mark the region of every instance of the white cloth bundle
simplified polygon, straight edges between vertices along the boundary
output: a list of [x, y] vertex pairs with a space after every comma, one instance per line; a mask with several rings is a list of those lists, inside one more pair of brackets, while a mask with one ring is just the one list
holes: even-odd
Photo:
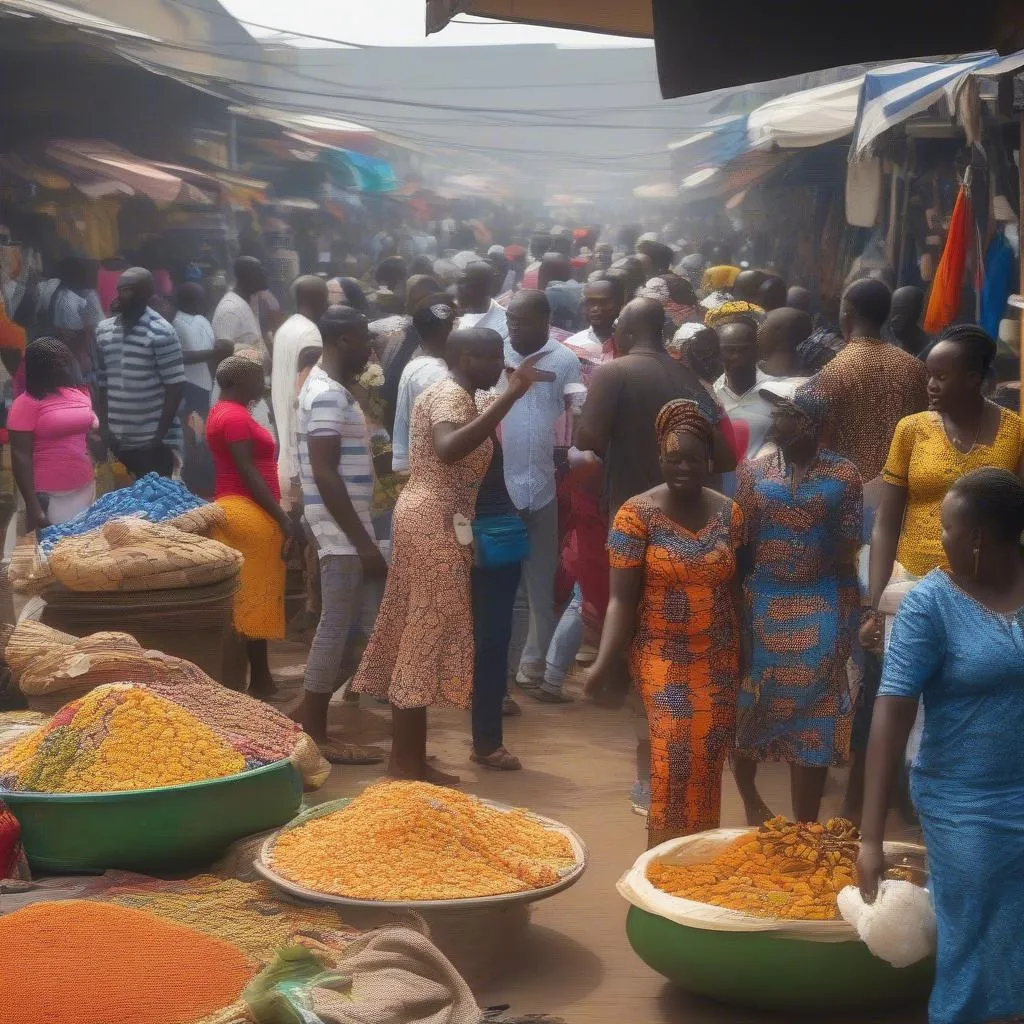
[[898, 968], [908, 967], [929, 955], [936, 949], [936, 919], [928, 891], [908, 881], [894, 880], [882, 880], [874, 903], [868, 904], [864, 901], [858, 888], [850, 885], [839, 893], [837, 903], [842, 917], [856, 928], [858, 934], [872, 954]]

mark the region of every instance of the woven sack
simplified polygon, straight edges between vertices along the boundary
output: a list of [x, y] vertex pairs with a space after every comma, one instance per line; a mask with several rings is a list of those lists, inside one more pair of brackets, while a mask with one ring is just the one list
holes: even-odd
[[54, 547], [49, 559], [55, 578], [72, 591], [93, 592], [157, 590], [197, 587], [217, 583], [239, 572], [243, 559], [239, 552], [216, 541], [183, 532], [167, 524], [154, 524], [141, 519], [123, 518], [110, 521], [101, 528], [78, 537], [64, 538]]
[[20, 683], [21, 676], [35, 658], [51, 650], [65, 647], [74, 643], [78, 638], [52, 628], [32, 619], [25, 619], [17, 624], [8, 634], [3, 645], [3, 657], [14, 675], [15, 681]]
[[8, 568], [8, 575], [11, 587], [15, 592], [31, 596], [39, 593], [55, 580], [47, 558], [35, 543], [35, 535], [31, 534], [20, 539], [12, 552]]
[[169, 681], [173, 675], [172, 668], [160, 654], [144, 650], [129, 634], [101, 632], [74, 641], [71, 645], [56, 648], [33, 659], [21, 676], [19, 685], [31, 709], [55, 714], [66, 703], [84, 696], [98, 686], [115, 682], [147, 683]]
[[220, 506], [214, 503], [210, 503], [199, 506], [165, 522], [165, 524], [187, 533], [207, 535], [215, 528], [222, 528], [226, 526], [227, 520], [226, 514]]

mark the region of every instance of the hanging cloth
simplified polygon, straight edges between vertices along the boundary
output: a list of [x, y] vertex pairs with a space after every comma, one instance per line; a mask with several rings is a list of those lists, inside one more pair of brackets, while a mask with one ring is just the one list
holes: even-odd
[[964, 270], [972, 226], [969, 196], [965, 186], [961, 185], [954, 208], [944, 249], [936, 271], [924, 323], [924, 330], [930, 334], [937, 334], [957, 317], [961, 306]]
[[994, 339], [998, 339], [1000, 322], [1004, 316], [1009, 295], [1013, 292], [1016, 266], [1016, 260], [1012, 249], [1001, 232], [997, 232], [989, 245], [985, 263], [985, 276], [981, 299], [981, 325]]

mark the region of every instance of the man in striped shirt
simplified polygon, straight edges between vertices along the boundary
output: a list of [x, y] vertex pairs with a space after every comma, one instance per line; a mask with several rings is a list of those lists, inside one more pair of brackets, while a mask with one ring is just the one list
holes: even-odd
[[154, 292], [153, 277], [147, 269], [135, 267], [124, 271], [118, 282], [118, 313], [99, 324], [96, 334], [97, 360], [96, 370], [97, 408], [102, 430], [109, 446], [129, 472], [138, 478], [154, 471], [163, 476], [171, 476], [174, 466], [174, 451], [181, 449], [182, 435], [177, 413], [183, 395], [185, 379], [181, 345], [174, 327], [147, 305]]
[[367, 317], [348, 306], [332, 305], [318, 322], [324, 348], [320, 364], [313, 367], [303, 386], [298, 401], [298, 455], [305, 521], [314, 537], [319, 556], [322, 603], [321, 617], [306, 665], [303, 702], [297, 718], [331, 763], [366, 764], [382, 761], [382, 751], [333, 739], [327, 733], [327, 711], [333, 693], [355, 670], [361, 653], [358, 634], [370, 635], [388, 567], [375, 540], [371, 517], [374, 476], [369, 430], [362, 409], [342, 382], [360, 374], [370, 355], [370, 332]]

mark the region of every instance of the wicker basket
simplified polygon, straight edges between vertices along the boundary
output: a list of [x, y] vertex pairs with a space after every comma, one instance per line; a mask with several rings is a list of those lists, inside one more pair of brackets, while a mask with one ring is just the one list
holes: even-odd
[[237, 572], [230, 578], [211, 585], [170, 590], [92, 593], [73, 591], [58, 585], [48, 587], [42, 595], [47, 604], [41, 621], [54, 628], [79, 636], [111, 630], [129, 633], [146, 649], [157, 650], [192, 662], [218, 682], [223, 682], [223, 651], [232, 627], [233, 599], [240, 583]]

